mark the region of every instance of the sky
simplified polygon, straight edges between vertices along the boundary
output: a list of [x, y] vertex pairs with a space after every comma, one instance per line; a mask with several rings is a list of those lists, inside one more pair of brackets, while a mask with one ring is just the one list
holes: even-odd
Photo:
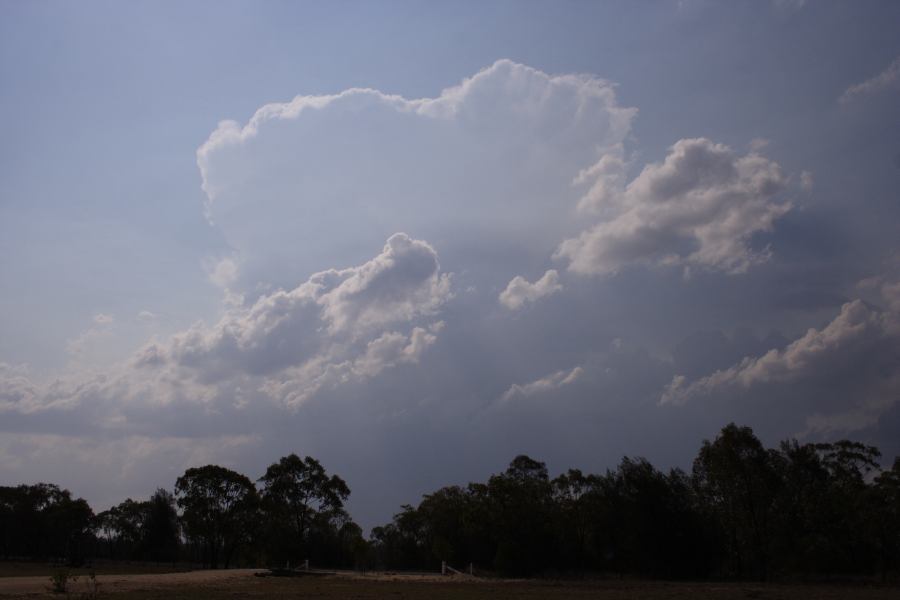
[[169, 487], [186, 468], [215, 462], [258, 479], [270, 463], [291, 452], [315, 457], [352, 488], [349, 511], [367, 529], [440, 486], [485, 479], [522, 453], [544, 461], [554, 475], [571, 467], [600, 473], [626, 456], [644, 456], [658, 466], [688, 468], [701, 443], [730, 421], [753, 427], [765, 444], [852, 439], [880, 446], [888, 464], [900, 451], [900, 6], [886, 1], [431, 2], [26, 2], [0, 1], [0, 381], [0, 486], [52, 480], [101, 509]]

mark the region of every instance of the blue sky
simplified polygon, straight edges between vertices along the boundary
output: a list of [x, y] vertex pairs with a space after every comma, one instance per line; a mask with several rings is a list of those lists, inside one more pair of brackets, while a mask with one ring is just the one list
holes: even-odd
[[[732, 419], [754, 426], [769, 444], [786, 437], [865, 439], [897, 454], [900, 263], [898, 227], [900, 7], [890, 2], [338, 2], [4, 2], [0, 8], [0, 267], [0, 482], [54, 480], [102, 506], [168, 485], [188, 466], [212, 460], [254, 475], [286, 452], [311, 453], [349, 480], [356, 514], [368, 527], [435, 486], [483, 477], [523, 451], [561, 468], [604, 469], [624, 454], [640, 454], [665, 465], [687, 466], [700, 440]], [[238, 134], [258, 114], [252, 133]]]

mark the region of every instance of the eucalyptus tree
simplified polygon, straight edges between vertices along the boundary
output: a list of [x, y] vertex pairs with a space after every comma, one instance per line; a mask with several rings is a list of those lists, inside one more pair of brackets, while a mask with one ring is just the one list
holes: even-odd
[[338, 475], [329, 475], [319, 461], [311, 457], [301, 458], [295, 454], [291, 454], [270, 465], [260, 480], [262, 484], [262, 501], [267, 520], [269, 545], [272, 559], [297, 561], [307, 558], [314, 558], [310, 542], [311, 528], [317, 527], [337, 530], [343, 520], [347, 517], [343, 504], [351, 493], [347, 485]]
[[146, 558], [157, 561], [174, 561], [177, 557], [179, 537], [179, 525], [174, 496], [165, 489], [159, 488], [151, 497], [147, 504], [146, 517], [142, 542], [142, 550]]
[[775, 466], [773, 454], [766, 450], [749, 427], [739, 427], [732, 423], [723, 428], [714, 441], [705, 440], [693, 465], [693, 483], [705, 506], [721, 524], [733, 573], [740, 576], [755, 575], [762, 579], [767, 579], [770, 564], [771, 526], [774, 502], [781, 481]]
[[208, 465], [203, 467], [189, 469], [176, 481], [175, 490], [178, 505], [182, 511], [182, 519], [187, 537], [201, 545], [204, 551], [205, 561], [211, 568], [217, 568], [221, 559], [227, 569], [238, 550], [248, 544], [252, 533], [258, 523], [258, 497], [255, 486], [246, 476], [220, 466]]

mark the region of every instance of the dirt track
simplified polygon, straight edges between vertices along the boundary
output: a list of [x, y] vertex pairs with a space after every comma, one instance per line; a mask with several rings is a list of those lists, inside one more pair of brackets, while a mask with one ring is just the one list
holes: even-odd
[[[97, 579], [101, 586], [101, 592], [120, 592], [144, 589], [159, 589], [168, 587], [199, 586], [206, 584], [221, 584], [233, 579], [239, 580], [254, 576], [260, 569], [234, 569], [230, 570], [208, 570], [161, 574], [99, 575]], [[9, 595], [16, 596], [49, 593], [50, 581], [48, 576], [32, 576], [30, 577], [8, 577], [0, 578], [0, 595]], [[87, 591], [87, 577], [80, 576], [76, 582], [69, 584], [69, 590], [76, 594]]]

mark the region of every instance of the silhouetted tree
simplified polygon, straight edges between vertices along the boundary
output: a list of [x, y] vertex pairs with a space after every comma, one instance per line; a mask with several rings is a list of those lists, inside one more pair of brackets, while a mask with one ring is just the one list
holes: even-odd
[[829, 526], [828, 495], [830, 491], [830, 476], [813, 444], [800, 445], [796, 440], [782, 442], [773, 462], [782, 483], [773, 508], [773, 554], [778, 557], [778, 568], [783, 572], [797, 573], [807, 576], [818, 571], [828, 555], [830, 542], [825, 533]]
[[598, 477], [591, 475], [585, 476], [580, 470], [572, 469], [552, 480], [553, 501], [556, 508], [555, 527], [558, 564], [565, 570], [571, 569], [582, 571], [598, 562], [595, 531], [595, 526], [599, 511], [598, 501], [599, 495], [599, 484]]
[[156, 561], [173, 561], [177, 558], [179, 534], [178, 517], [176, 509], [174, 496], [165, 489], [159, 488], [151, 497], [147, 505], [146, 518], [143, 529], [142, 552], [146, 558]]
[[177, 503], [183, 512], [182, 518], [187, 536], [203, 546], [206, 563], [212, 568], [218, 568], [220, 558], [227, 569], [236, 552], [242, 545], [246, 545], [252, 530], [257, 524], [258, 497], [252, 482], [245, 476], [220, 466], [208, 465], [203, 467], [188, 469], [176, 482], [175, 488]]
[[279, 561], [292, 559], [296, 561], [306, 558], [321, 558], [312, 554], [313, 550], [309, 544], [311, 529], [316, 526], [320, 539], [329, 537], [336, 532], [340, 522], [348, 518], [342, 505], [351, 492], [345, 482], [336, 475], [329, 476], [320, 462], [310, 456], [302, 459], [295, 454], [291, 454], [270, 465], [261, 480], [263, 507], [268, 525], [268, 535], [273, 547], [273, 558]]
[[774, 499], [778, 491], [780, 480], [773, 464], [773, 459], [748, 427], [739, 427], [732, 423], [724, 428], [713, 442], [704, 441], [693, 468], [693, 481], [703, 503], [722, 526], [727, 544], [727, 553], [733, 573], [740, 576], [755, 575], [762, 579], [767, 579], [770, 556], [770, 523]]
[[175, 497], [160, 488], [148, 501], [128, 499], [93, 518], [89, 504], [51, 483], [0, 488], [0, 558], [59, 558], [76, 565], [92, 552], [113, 558], [176, 559], [183, 530], [189, 552], [212, 567], [229, 566], [238, 556], [246, 562], [312, 559], [318, 565], [436, 570], [444, 560], [460, 568], [469, 563], [509, 575], [599, 572], [648, 577], [817, 577], [881, 575], [885, 580], [900, 567], [900, 459], [882, 471], [877, 448], [848, 440], [814, 444], [786, 441], [767, 451], [749, 428], [728, 424], [713, 441], [703, 441], [690, 477], [678, 469], [662, 472], [644, 459], [625, 457], [616, 468], [597, 475], [570, 470], [551, 480], [544, 462], [518, 455], [505, 471], [482, 482], [446, 487], [424, 496], [418, 506], [404, 505], [389, 524], [374, 528], [368, 543], [343, 507], [350, 492], [342, 478], [328, 474], [317, 460], [290, 455], [271, 465], [261, 479], [262, 501], [248, 477], [214, 465], [188, 470], [176, 481]]
[[509, 574], [521, 575], [535, 573], [545, 564], [548, 549], [552, 548], [553, 539], [552, 522], [552, 489], [545, 464], [523, 455], [515, 457], [503, 474], [491, 476], [487, 484], [488, 505], [496, 548], [493, 565], [499, 571]]
[[136, 501], [129, 498], [97, 516], [99, 523], [111, 544], [112, 554], [120, 558], [135, 559], [141, 558], [141, 554], [149, 510], [149, 503], [145, 501]]
[[0, 539], [3, 545], [2, 552], [5, 557], [16, 556], [38, 558], [54, 557], [63, 559], [72, 564], [78, 564], [82, 561], [86, 542], [90, 534], [93, 513], [87, 502], [81, 498], [73, 499], [70, 492], [53, 484], [40, 483], [33, 485], [22, 485], [14, 487], [0, 487]]

